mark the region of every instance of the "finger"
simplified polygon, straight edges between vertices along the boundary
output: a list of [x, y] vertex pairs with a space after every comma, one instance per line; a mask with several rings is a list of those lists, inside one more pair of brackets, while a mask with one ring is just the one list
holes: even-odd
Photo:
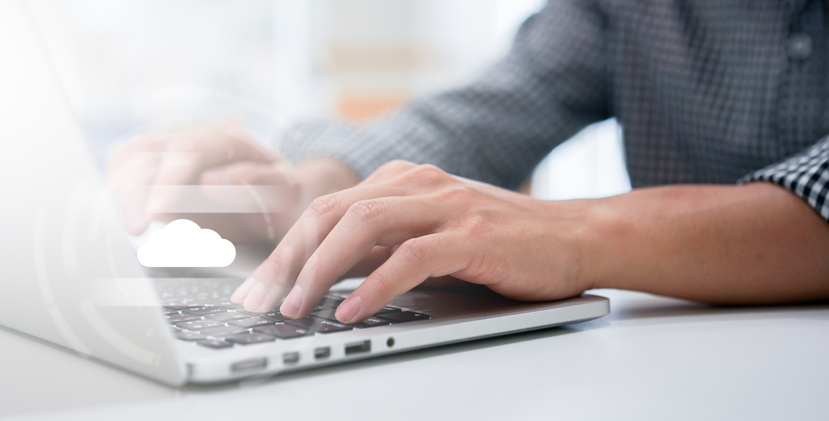
[[149, 219], [168, 213], [179, 198], [179, 192], [169, 187], [173, 186], [190, 185], [195, 184], [196, 179], [202, 168], [201, 158], [197, 154], [187, 153], [174, 153], [169, 151], [162, 154], [156, 169], [155, 174], [148, 189], [145, 210]]
[[303, 317], [310, 313], [321, 298], [340, 277], [361, 260], [376, 246], [388, 246], [402, 243], [411, 238], [434, 232], [443, 222], [451, 217], [444, 209], [445, 203], [433, 200], [430, 196], [418, 196], [414, 197], [389, 197], [360, 201], [351, 206], [342, 218], [310, 257], [298, 276], [295, 286], [285, 300], [280, 309], [281, 313], [288, 317]]
[[226, 121], [210, 129], [193, 133], [199, 140], [199, 152], [203, 154], [204, 163], [208, 167], [218, 166], [233, 162], [246, 161], [265, 163], [272, 163], [284, 161], [281, 155], [265, 147], [258, 142], [239, 125], [230, 121]]
[[367, 255], [344, 274], [341, 278], [362, 277], [367, 276], [385, 262], [391, 255], [395, 247], [379, 246], [375, 246]]
[[175, 140], [167, 142], [166, 148], [162, 154], [148, 197], [147, 210], [150, 217], [166, 213], [166, 209], [176, 202], [177, 196], [176, 190], [167, 187], [173, 185], [186, 185], [195, 184], [201, 173], [208, 169], [239, 161], [267, 164], [278, 162], [281, 158], [276, 154], [259, 145], [239, 127], [230, 123], [224, 123], [214, 128], [206, 130], [193, 130], [177, 134]]
[[374, 272], [344, 301], [340, 304], [336, 312], [337, 319], [344, 323], [356, 323], [374, 314], [398, 296], [421, 284], [428, 278], [444, 276], [464, 270], [470, 263], [465, 250], [467, 242], [461, 241], [450, 234], [439, 233], [411, 239], [405, 242], [393, 253], [389, 259]]
[[248, 221], [253, 224], [252, 229], [262, 231], [254, 234], [258, 237], [274, 240], [284, 234], [302, 211], [304, 203], [296, 171], [288, 164], [263, 164], [251, 162], [241, 162], [226, 165], [203, 173], [200, 178], [200, 194], [207, 198], [207, 206], [217, 206], [217, 209], [230, 209], [236, 212], [249, 213]]
[[403, 160], [395, 160], [384, 164], [363, 180], [360, 184], [372, 184], [393, 178], [410, 170], [416, 167], [416, 164]]
[[294, 186], [298, 184], [299, 180], [295, 172], [289, 166], [270, 163], [265, 164], [248, 161], [228, 164], [220, 167], [208, 169], [201, 174], [199, 182], [203, 185], [275, 185]]
[[[219, 202], [230, 199], [242, 202], [249, 202], [248, 208], [256, 209], [256, 213], [289, 214], [295, 219], [302, 203], [299, 186], [300, 182], [296, 172], [291, 165], [283, 164], [263, 164], [251, 162], [241, 162], [228, 165], [203, 173], [200, 179], [200, 184], [206, 188], [202, 189], [208, 197]], [[227, 198], [227, 190], [207, 188], [218, 185], [226, 185], [248, 186], [241, 196], [232, 194]]]
[[252, 278], [248, 278], [235, 290], [230, 299], [234, 303], [239, 303], [243, 301], [242, 297], [246, 296], [254, 285], [255, 280]]
[[256, 285], [244, 296], [240, 295], [246, 310], [253, 312], [266, 312], [274, 308], [293, 284], [305, 263], [345, 213], [350, 205], [357, 201], [386, 196], [399, 196], [404, 190], [389, 183], [379, 183], [375, 185], [361, 185], [315, 199], [285, 235], [280, 243], [267, 259], [253, 272], [252, 277], [256, 279]]
[[257, 280], [257, 285], [251, 289], [244, 302], [246, 310], [254, 312], [270, 311], [284, 295], [293, 284], [305, 263], [333, 228], [340, 220], [350, 206], [358, 201], [382, 197], [409, 196], [431, 191], [442, 183], [458, 181], [432, 166], [417, 166], [390, 179], [370, 184], [361, 184], [349, 189], [316, 198], [289, 231], [268, 259], [254, 271], [253, 275]]

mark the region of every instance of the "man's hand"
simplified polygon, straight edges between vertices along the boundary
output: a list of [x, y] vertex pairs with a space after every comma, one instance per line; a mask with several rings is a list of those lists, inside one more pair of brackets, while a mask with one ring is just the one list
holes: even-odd
[[603, 199], [545, 202], [491, 186], [451, 176], [434, 167], [392, 161], [354, 188], [316, 199], [271, 255], [233, 295], [232, 300], [257, 313], [273, 309], [290, 289], [279, 311], [289, 317], [306, 317], [332, 284], [354, 267], [368, 269], [368, 279], [337, 308], [336, 319], [349, 323], [365, 319], [396, 297], [431, 277], [449, 276], [484, 285], [505, 296], [525, 300], [550, 300], [571, 297], [591, 288], [623, 288], [719, 304], [763, 304], [829, 300], [829, 225], [802, 200], [780, 186], [768, 183], [754, 183], [742, 186], [693, 185], [639, 189], [623, 195]]
[[502, 189], [452, 176], [432, 166], [416, 166], [408, 162], [396, 161], [385, 165], [356, 187], [316, 199], [288, 232], [272, 254], [234, 294], [232, 300], [250, 311], [263, 312], [274, 308], [289, 289], [294, 286], [280, 308], [287, 317], [303, 317], [310, 313], [321, 298], [336, 281], [361, 262], [380, 262], [379, 266], [362, 264], [373, 270], [362, 285], [341, 304], [335, 315], [340, 321], [350, 323], [362, 320], [379, 310], [394, 298], [430, 278], [450, 275], [459, 279], [485, 285], [504, 296], [526, 300], [551, 300], [576, 296], [591, 286], [579, 278], [580, 252], [574, 240], [582, 233], [579, 208], [565, 203], [545, 202]]
[[117, 146], [111, 154], [106, 179], [123, 214], [127, 229], [134, 234], [141, 234], [152, 220], [169, 220], [185, 217], [219, 232], [223, 237], [235, 242], [275, 242], [287, 231], [310, 200], [319, 195], [354, 185], [357, 177], [344, 165], [329, 159], [309, 161], [298, 167], [293, 166], [276, 153], [259, 144], [238, 125], [226, 123], [212, 128], [142, 136]]

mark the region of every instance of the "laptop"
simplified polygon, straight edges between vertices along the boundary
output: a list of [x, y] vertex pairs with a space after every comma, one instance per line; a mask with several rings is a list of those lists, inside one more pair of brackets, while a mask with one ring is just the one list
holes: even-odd
[[0, 2], [0, 176], [0, 192], [3, 202], [0, 218], [0, 247], [2, 258], [0, 290], [0, 325], [74, 353], [110, 364], [173, 386], [225, 382], [359, 360], [435, 346], [586, 321], [602, 317], [610, 312], [607, 298], [587, 295], [555, 302], [533, 303], [517, 302], [500, 297], [484, 287], [460, 283], [450, 286], [419, 287], [395, 299], [390, 305], [366, 321], [356, 325], [341, 325], [333, 317], [334, 308], [360, 280], [354, 280], [335, 285], [309, 318], [288, 321], [276, 311], [265, 314], [250, 314], [227, 300], [242, 278], [222, 275], [206, 277], [185, 272], [172, 276], [149, 272], [138, 261], [136, 250], [122, 227], [91, 150], [66, 101], [33, 12], [38, 3], [14, 0]]

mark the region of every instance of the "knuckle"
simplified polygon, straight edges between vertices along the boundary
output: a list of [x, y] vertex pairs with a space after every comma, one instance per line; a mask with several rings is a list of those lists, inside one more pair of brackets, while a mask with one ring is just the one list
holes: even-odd
[[269, 255], [265, 260], [264, 265], [266, 270], [272, 273], [276, 273], [280, 271], [283, 265], [283, 258], [279, 253], [275, 252]]
[[272, 286], [281, 287], [289, 287], [290, 285], [289, 280], [282, 276], [278, 276], [278, 274], [284, 271], [287, 265], [287, 261], [281, 253], [275, 251], [267, 257], [261, 267], [265, 272], [265, 276], [261, 277], [262, 281]]
[[382, 165], [379, 169], [385, 171], [392, 171], [407, 170], [412, 168], [416, 166], [416, 165], [410, 162], [405, 160], [397, 159], [398, 160], [393, 160], [386, 163]]
[[394, 295], [394, 289], [393, 282], [381, 271], [376, 271], [372, 276], [372, 284], [373, 288], [379, 296], [384, 297], [389, 297]]
[[442, 183], [449, 177], [448, 174], [433, 165], [427, 164], [419, 165], [409, 170], [406, 174], [408, 178], [420, 184], [433, 185]]
[[378, 200], [362, 200], [351, 205], [348, 210], [349, 217], [363, 223], [368, 223], [378, 218], [384, 212], [384, 206], [382, 202]]
[[434, 194], [434, 198], [441, 203], [450, 203], [468, 199], [472, 192], [468, 186], [461, 184], [457, 185], [454, 185], [443, 188]]
[[412, 239], [405, 242], [398, 248], [397, 253], [400, 253], [401, 257], [402, 258], [415, 265], [423, 264], [428, 260], [431, 254], [431, 249], [425, 241], [419, 238]]
[[478, 210], [478, 211], [468, 213], [462, 222], [463, 232], [470, 238], [480, 238], [486, 235], [486, 233], [490, 231], [491, 227], [491, 219], [493, 218], [484, 211]]
[[321, 196], [313, 200], [309, 206], [309, 210], [315, 215], [320, 216], [327, 214], [331, 212], [338, 207], [340, 201], [339, 197], [336, 193], [332, 194]]

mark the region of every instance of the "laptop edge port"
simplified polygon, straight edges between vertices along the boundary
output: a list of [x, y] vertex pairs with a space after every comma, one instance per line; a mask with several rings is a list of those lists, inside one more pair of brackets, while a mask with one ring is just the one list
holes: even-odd
[[284, 365], [285, 364], [294, 364], [299, 362], [300, 356], [299, 352], [287, 352], [282, 355]]
[[331, 351], [330, 347], [322, 347], [320, 348], [316, 348], [314, 351], [314, 355], [315, 359], [322, 359], [330, 357]]
[[231, 366], [231, 372], [235, 373], [236, 372], [252, 370], [257, 369], [263, 369], [267, 367], [267, 358], [255, 358], [253, 359], [245, 360], [234, 363]]
[[365, 340], [365, 341], [353, 343], [346, 344], [345, 349], [345, 355], [351, 355], [361, 353], [366, 353], [370, 352], [371, 348], [371, 340]]

